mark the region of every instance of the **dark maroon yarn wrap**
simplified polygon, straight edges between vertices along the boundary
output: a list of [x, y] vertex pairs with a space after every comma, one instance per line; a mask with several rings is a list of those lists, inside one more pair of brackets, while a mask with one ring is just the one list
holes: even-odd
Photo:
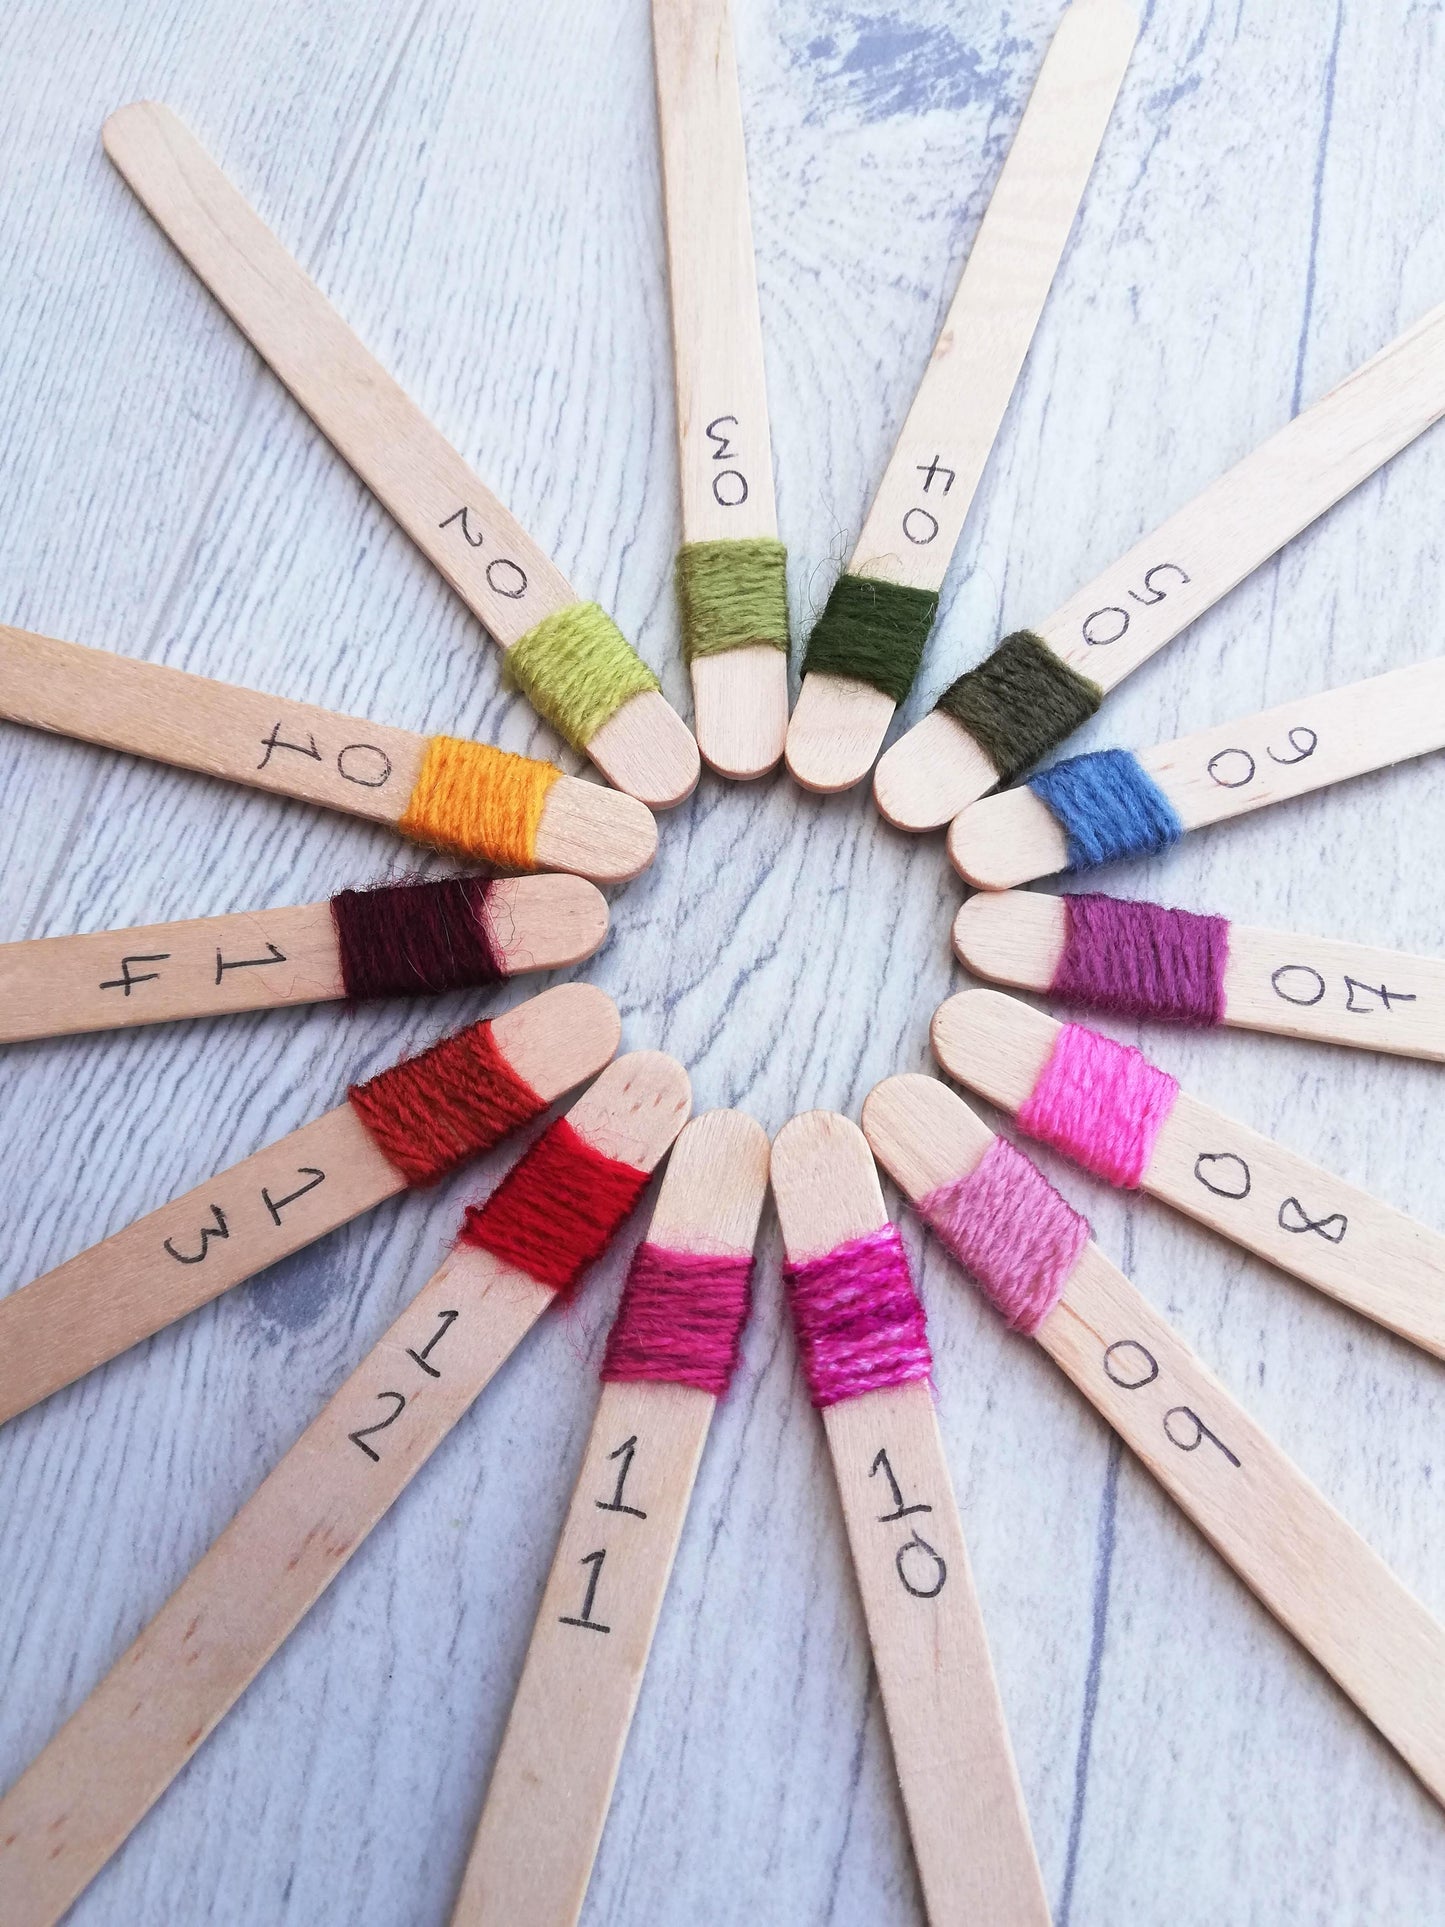
[[750, 1255], [706, 1255], [647, 1243], [636, 1250], [607, 1344], [600, 1376], [604, 1382], [657, 1382], [687, 1385], [720, 1397], [726, 1392], [738, 1360], [740, 1339], [750, 1306], [753, 1261]]
[[488, 933], [483, 910], [493, 883], [488, 879], [463, 877], [387, 884], [360, 891], [344, 890], [330, 900], [346, 997], [352, 1003], [399, 996], [433, 995], [496, 983], [505, 976], [504, 965]]
[[1099, 894], [1065, 895], [1066, 942], [1049, 991], [1061, 999], [1094, 1010], [1191, 1027], [1214, 1027], [1223, 1022], [1225, 1011], [1224, 978], [1228, 955], [1228, 923], [1225, 919]]

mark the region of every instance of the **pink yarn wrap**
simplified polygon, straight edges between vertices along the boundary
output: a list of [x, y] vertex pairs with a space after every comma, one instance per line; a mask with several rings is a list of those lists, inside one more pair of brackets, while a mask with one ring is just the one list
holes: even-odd
[[635, 1253], [607, 1343], [600, 1375], [604, 1382], [658, 1382], [688, 1385], [720, 1398], [727, 1389], [738, 1361], [741, 1334], [749, 1311], [753, 1261], [751, 1256], [717, 1256], [672, 1249], [646, 1242]]
[[1115, 1186], [1138, 1189], [1147, 1168], [1159, 1133], [1178, 1095], [1177, 1080], [1151, 1064], [1140, 1052], [1082, 1026], [1070, 1024], [1061, 1028], [1052, 1052], [1032, 1092], [1017, 1113], [1018, 1125], [1027, 1135], [1052, 1146]]
[[918, 1201], [916, 1209], [947, 1249], [977, 1281], [1013, 1330], [1032, 1336], [1054, 1308], [1090, 1234], [1089, 1222], [1069, 1205], [1030, 1160], [1007, 1141], [996, 1137], [974, 1171], [941, 1184]]
[[930, 1379], [932, 1364], [925, 1319], [897, 1228], [893, 1224], [851, 1241], [818, 1258], [784, 1266], [802, 1367], [812, 1403], [820, 1409], [864, 1393]]

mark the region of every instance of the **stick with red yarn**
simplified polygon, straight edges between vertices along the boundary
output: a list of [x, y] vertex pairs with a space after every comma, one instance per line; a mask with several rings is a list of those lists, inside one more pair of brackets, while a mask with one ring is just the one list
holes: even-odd
[[540, 1277], [493, 1254], [492, 1244], [522, 1237], [538, 1204], [524, 1174], [542, 1162], [572, 1202], [544, 1205], [560, 1243], [579, 1263], [609, 1243], [684, 1122], [691, 1103], [683, 1067], [659, 1052], [626, 1055], [603, 1072], [568, 1115], [530, 1150], [477, 1213], [441, 1267], [259, 1488], [163, 1608], [0, 1803], [0, 1917], [11, 1927], [49, 1927], [92, 1880], [300, 1621], [562, 1289], [575, 1289], [577, 1278]]
[[1134, 1049], [1078, 1024], [1064, 1025], [995, 991], [974, 990], [949, 998], [934, 1015], [934, 1053], [950, 1076], [1015, 1114], [1020, 1129], [1116, 1186], [1141, 1189], [1434, 1354], [1445, 1359], [1445, 1236], [1181, 1091], [1177, 1081]]
[[1354, 943], [1229, 923], [1222, 918], [1094, 893], [1062, 895], [1011, 891], [976, 894], [961, 906], [953, 926], [953, 947], [963, 965], [985, 979], [1047, 994], [1070, 1006], [1153, 1022], [1202, 1028], [1220, 1025], [1445, 1062], [1445, 961]]
[[620, 1023], [613, 1001], [591, 985], [569, 984], [552, 988], [489, 1023], [474, 1024], [350, 1089], [349, 1100], [0, 1300], [0, 1424], [273, 1263], [410, 1187], [428, 1187], [486, 1152], [608, 1063], [619, 1041]]
[[927, 1911], [934, 1925], [988, 1920], [1046, 1927], [1049, 1914], [933, 1405], [926, 1324], [897, 1231], [889, 1224], [871, 1152], [856, 1125], [833, 1113], [815, 1112], [791, 1120], [775, 1141], [770, 1170], [786, 1255], [787, 1290], [808, 1392], [822, 1412]]
[[633, 1258], [604, 1356], [599, 1404], [490, 1783], [453, 1917], [454, 1927], [509, 1927], [520, 1920], [572, 1923], [581, 1910], [714, 1408], [733, 1375], [749, 1303], [753, 1247], [767, 1187], [768, 1141], [759, 1124], [739, 1111], [714, 1111], [687, 1125], [672, 1151], [648, 1236]]
[[939, 1239], [1011, 1324], [1035, 1337], [1261, 1602], [1329, 1673], [1435, 1796], [1445, 1805], [1445, 1631], [1207, 1370], [1089, 1238], [1089, 1227], [1024, 1155], [990, 1132], [961, 1099], [934, 1078], [904, 1074], [876, 1086], [863, 1107], [863, 1127], [871, 1148]]

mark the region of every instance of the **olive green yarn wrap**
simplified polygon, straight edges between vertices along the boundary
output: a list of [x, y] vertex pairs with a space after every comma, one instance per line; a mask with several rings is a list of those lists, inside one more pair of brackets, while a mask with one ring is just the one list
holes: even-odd
[[676, 585], [682, 616], [684, 653], [687, 661], [747, 646], [766, 645], [787, 651], [790, 644], [786, 584], [786, 549], [782, 543], [772, 538], [718, 539], [683, 545], [676, 559]]
[[804, 674], [819, 672], [851, 678], [869, 684], [900, 705], [911, 690], [935, 616], [939, 599], [937, 593], [878, 579], [845, 573], [838, 578], [810, 638], [804, 662]]
[[578, 602], [547, 616], [510, 648], [505, 657], [506, 676], [573, 747], [581, 752], [604, 724], [632, 697], [660, 689], [657, 677], [637, 655], [610, 617], [594, 602]]
[[1104, 693], [1098, 684], [1069, 667], [1036, 633], [1024, 629], [1007, 636], [984, 662], [955, 681], [938, 699], [937, 707], [955, 719], [978, 742], [998, 770], [1001, 783], [1008, 783], [1039, 760], [1098, 710]]

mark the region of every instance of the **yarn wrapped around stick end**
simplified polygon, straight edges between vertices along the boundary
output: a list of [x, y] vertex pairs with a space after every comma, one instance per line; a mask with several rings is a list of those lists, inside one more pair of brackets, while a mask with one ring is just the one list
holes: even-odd
[[676, 559], [676, 583], [682, 619], [684, 653], [687, 661], [748, 646], [768, 645], [787, 652], [789, 644], [785, 546], [774, 538], [719, 539], [683, 545]]
[[1229, 951], [1229, 923], [1224, 919], [1106, 895], [1081, 893], [1062, 897], [1066, 921], [1065, 942], [1049, 991], [1063, 1000], [1118, 1015], [1198, 1028], [1218, 1027], [1225, 1018], [1225, 976]]
[[1150, 1063], [1142, 1053], [1083, 1026], [1068, 1024], [1060, 1028], [1051, 1053], [1030, 1095], [1016, 1113], [1019, 1129], [1056, 1149], [1116, 1187], [1139, 1189], [1157, 1141], [1180, 1091], [1176, 1079]]
[[397, 996], [432, 995], [498, 983], [506, 973], [486, 923], [485, 908], [492, 885], [482, 878], [466, 877], [379, 885], [366, 890], [343, 890], [330, 899], [345, 996], [351, 1004]]
[[937, 612], [938, 596], [934, 592], [846, 572], [838, 578], [808, 642], [803, 673], [824, 673], [850, 678], [878, 689], [897, 705], [904, 701], [912, 686]]
[[752, 1256], [716, 1255], [669, 1249], [646, 1241], [636, 1250], [608, 1339], [600, 1376], [604, 1382], [652, 1382], [688, 1385], [720, 1398], [727, 1389], [738, 1362], [741, 1335], [749, 1311], [753, 1265]]
[[1060, 762], [1030, 779], [1027, 787], [1039, 798], [1065, 832], [1070, 870], [1079, 871], [1126, 858], [1159, 853], [1179, 841], [1184, 827], [1170, 800], [1131, 752], [1116, 749], [1095, 752]]
[[932, 1363], [923, 1308], [917, 1294], [897, 1227], [891, 1223], [819, 1257], [784, 1266], [801, 1364], [812, 1403], [820, 1409], [869, 1392], [931, 1379]]
[[563, 773], [552, 763], [508, 753], [485, 744], [448, 736], [431, 737], [406, 810], [396, 826], [403, 835], [469, 858], [489, 861], [503, 868], [525, 870], [535, 867], [536, 834], [548, 793]]
[[956, 720], [981, 746], [1006, 786], [1053, 749], [1098, 711], [1104, 693], [1100, 685], [1071, 668], [1034, 632], [1022, 629], [1004, 638], [984, 661], [951, 684], [938, 699], [936, 707]]
[[594, 602], [574, 602], [546, 617], [506, 652], [505, 675], [571, 746], [581, 753], [606, 722], [632, 697], [661, 689], [656, 675], [638, 656], [611, 618]]
[[966, 1175], [945, 1182], [918, 1200], [916, 1210], [954, 1258], [970, 1273], [1013, 1329], [1032, 1337], [1054, 1308], [1091, 1233], [1087, 1219], [1072, 1209], [1032, 1162], [1003, 1138], [995, 1138], [978, 1166]]
[[467, 1208], [457, 1242], [485, 1250], [558, 1293], [569, 1293], [604, 1251], [636, 1204], [649, 1180], [649, 1173], [597, 1151], [562, 1117], [544, 1132], [481, 1205]]

